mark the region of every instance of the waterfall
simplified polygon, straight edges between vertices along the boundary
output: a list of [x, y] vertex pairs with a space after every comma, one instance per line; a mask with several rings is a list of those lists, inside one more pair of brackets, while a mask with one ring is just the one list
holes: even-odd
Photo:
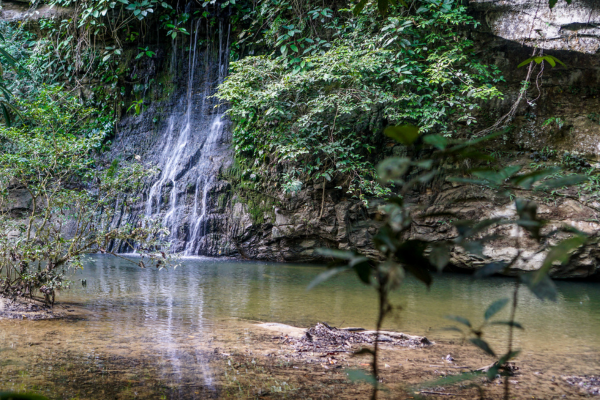
[[[213, 192], [222, 186], [217, 177], [219, 170], [227, 160], [229, 150], [226, 142], [227, 124], [223, 109], [212, 96], [215, 92], [217, 86], [223, 82], [227, 74], [230, 33], [230, 25], [220, 21], [218, 27], [218, 43], [211, 39], [209, 23], [206, 27], [207, 41], [206, 49], [198, 49], [198, 38], [201, 34], [201, 18], [192, 22], [188, 55], [186, 89], [172, 109], [154, 149], [154, 159], [161, 170], [157, 180], [149, 187], [143, 208], [143, 215], [147, 218], [158, 219], [171, 232], [167, 239], [171, 242], [173, 251], [182, 252], [186, 255], [197, 255], [203, 253], [206, 241], [201, 245], [202, 238], [212, 233], [215, 217], [212, 213], [211, 203]], [[203, 50], [205, 57], [199, 57]]]

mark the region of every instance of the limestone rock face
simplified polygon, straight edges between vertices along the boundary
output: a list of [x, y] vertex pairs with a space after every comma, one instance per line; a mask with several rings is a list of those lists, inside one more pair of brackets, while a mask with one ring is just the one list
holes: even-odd
[[67, 16], [73, 11], [72, 9], [41, 4], [36, 7], [32, 7], [27, 0], [14, 0], [10, 1], [3, 1], [1, 5], [0, 16], [1, 20], [13, 22], [28, 21], [36, 21], [42, 18], [57, 18], [63, 16]]
[[479, 18], [493, 34], [501, 38], [517, 42], [526, 46], [552, 50], [567, 50], [594, 54], [600, 49], [600, 2], [593, 0], [574, 0], [570, 5], [564, 0], [558, 1], [554, 8], [550, 9], [548, 1], [524, 0], [471, 0], [469, 4], [473, 11], [479, 14]]
[[[495, 101], [486, 108], [490, 120], [495, 120], [508, 111], [516, 99], [527, 70], [516, 66], [531, 55], [535, 46], [567, 63], [568, 67], [546, 68], [519, 107], [511, 123], [512, 129], [497, 142], [498, 148], [522, 153], [512, 162], [527, 166], [531, 161], [530, 157], [545, 147], [554, 150], [558, 157], [565, 151], [585, 157], [592, 163], [600, 160], [600, 118], [594, 119], [600, 104], [595, 88], [600, 84], [600, 60], [596, 54], [600, 47], [600, 0], [574, 0], [570, 6], [562, 0], [551, 11], [546, 0], [470, 0], [469, 11], [482, 23], [472, 37], [482, 57], [500, 68], [507, 82], [500, 87], [505, 99]], [[326, 189], [323, 213], [319, 219], [322, 196], [320, 185], [308, 186], [292, 198], [280, 197], [280, 205], [272, 219], [268, 217], [262, 226], [254, 226], [250, 218], [246, 218], [237, 236], [232, 237], [248, 258], [287, 261], [316, 261], [320, 259], [314, 249], [321, 247], [354, 249], [377, 258], [371, 242], [383, 217], [376, 202], [364, 207], [355, 200], [344, 198], [332, 185]], [[482, 188], [444, 183], [411, 194], [405, 201], [429, 211], [450, 211], [462, 219], [474, 220], [497, 217], [516, 218], [514, 203]], [[593, 196], [581, 196], [576, 190], [563, 196], [550, 197], [525, 192], [516, 194], [537, 201], [540, 218], [549, 221], [547, 231], [566, 224], [594, 236], [598, 235], [600, 204]], [[491, 262], [510, 260], [517, 252], [516, 229], [501, 227], [495, 229], [500, 238], [486, 243], [481, 255], [467, 254], [458, 247], [453, 250], [451, 261], [454, 267], [464, 270], [475, 270]], [[600, 250], [595, 246], [588, 246], [573, 254], [568, 265], [554, 268], [550, 275], [559, 278], [588, 278], [600, 274]], [[453, 239], [457, 233], [451, 225], [432, 220], [416, 218], [410, 232], [411, 238], [433, 241]], [[538, 248], [533, 241], [525, 241], [530, 262], [513, 266], [513, 272], [539, 269], [544, 259], [546, 252], [534, 253]], [[544, 122], [552, 117], [560, 117], [565, 123], [561, 128], [544, 126]], [[558, 236], [553, 239], [553, 244], [567, 236]], [[461, 205], [448, 206], [453, 199]], [[239, 211], [243, 213], [245, 208], [240, 206]]]

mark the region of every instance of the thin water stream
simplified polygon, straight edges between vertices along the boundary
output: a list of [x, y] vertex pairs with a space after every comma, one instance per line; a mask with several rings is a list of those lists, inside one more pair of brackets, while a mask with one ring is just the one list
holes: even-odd
[[[80, 305], [85, 311], [81, 319], [36, 321], [20, 320], [0, 320], [0, 389], [34, 389], [60, 399], [76, 394], [82, 398], [145, 398], [144, 393], [162, 393], [170, 399], [176, 390], [186, 390], [193, 395], [184, 398], [208, 398], [213, 392], [213, 375], [207, 361], [213, 352], [212, 340], [228, 333], [229, 328], [253, 321], [270, 321], [305, 327], [321, 320], [336, 326], [360, 326], [372, 329], [375, 319], [376, 299], [371, 290], [360, 283], [352, 274], [342, 275], [308, 292], [305, 287], [324, 268], [312, 266], [226, 261], [196, 258], [184, 260], [177, 269], [142, 269], [125, 261], [105, 256], [93, 256], [83, 270], [74, 273], [72, 290], [59, 294], [59, 303]], [[517, 317], [527, 330], [518, 333], [517, 344], [525, 353], [572, 354], [576, 363], [576, 354], [600, 351], [600, 289], [597, 283], [558, 282], [559, 301], [545, 304], [523, 290]], [[509, 295], [514, 281], [501, 278], [476, 281], [465, 275], [440, 275], [429, 291], [421, 283], [408, 279], [393, 301], [404, 309], [386, 323], [386, 328], [427, 336], [434, 340], [457, 340], [457, 335], [440, 329], [451, 324], [442, 317], [449, 314], [460, 315], [479, 323], [487, 306], [495, 300]], [[102, 386], [107, 372], [122, 371], [120, 388]], [[504, 343], [505, 329], [497, 329], [488, 336], [494, 346]], [[79, 382], [76, 390], [67, 384], [69, 379]], [[506, 319], [508, 310], [504, 310], [496, 319]], [[82, 395], [77, 390], [89, 391], [90, 395]], [[81, 286], [81, 279], [86, 279], [87, 287]], [[190, 391], [190, 385], [198, 388]]]

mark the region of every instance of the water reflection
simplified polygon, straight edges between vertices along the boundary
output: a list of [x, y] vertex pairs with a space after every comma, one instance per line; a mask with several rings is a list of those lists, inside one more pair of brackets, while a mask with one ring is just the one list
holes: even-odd
[[[211, 339], [240, 319], [279, 322], [303, 327], [322, 320], [336, 326], [361, 326], [372, 329], [375, 320], [376, 304], [374, 293], [349, 273], [307, 292], [305, 287], [324, 268], [320, 267], [191, 259], [176, 269], [143, 269], [112, 257], [98, 256], [92, 258], [84, 270], [73, 274], [73, 289], [59, 295], [59, 302], [80, 303], [89, 314], [86, 319], [75, 321], [0, 321], [0, 350], [3, 372], [0, 383], [4, 389], [16, 384], [44, 387], [61, 379], [79, 379], [91, 388], [112, 370], [137, 375], [123, 378], [139, 396], [151, 390], [171, 393], [170, 397], [183, 398], [175, 393], [188, 390], [185, 398], [205, 398], [215, 392], [213, 379], [207, 360], [212, 351]], [[526, 332], [519, 333], [517, 344], [527, 352], [532, 350], [565, 354], [600, 350], [600, 292], [596, 283], [558, 282], [560, 294], [557, 303], [543, 303], [523, 289], [517, 319], [526, 326]], [[449, 275], [438, 277], [429, 291], [420, 283], [410, 279], [394, 297], [394, 303], [402, 306], [402, 311], [387, 323], [386, 328], [425, 335], [435, 340], [457, 338], [439, 328], [451, 324], [442, 317], [449, 314], [465, 316], [476, 323], [481, 322], [485, 308], [495, 300], [507, 296], [515, 283], [509, 279], [474, 281], [467, 276]], [[506, 330], [502, 328], [488, 334], [492, 344], [498, 346], [504, 341]], [[51, 372], [57, 362], [72, 366], [73, 376], [66, 372]], [[497, 318], [506, 320], [509, 310], [505, 310]], [[87, 279], [87, 287], [81, 287], [80, 279]]]
[[[175, 341], [176, 337], [213, 329], [215, 321], [230, 318], [239, 318], [261, 321], [273, 321], [304, 326], [323, 320], [337, 326], [346, 325], [373, 327], [376, 305], [372, 291], [361, 284], [350, 274], [341, 276], [308, 292], [304, 289], [322, 267], [189, 259], [176, 269], [151, 270], [139, 268], [124, 261], [106, 257], [95, 257], [85, 269], [74, 276], [74, 280], [87, 279], [87, 288], [79, 287], [61, 296], [62, 300], [82, 302], [96, 315], [98, 327], [106, 325], [114, 326], [116, 333], [125, 326], [137, 326], [149, 339], [167, 344]], [[449, 335], [438, 329], [449, 324], [443, 316], [451, 314], [464, 316], [479, 323], [487, 306], [497, 299], [508, 296], [514, 284], [513, 280], [498, 278], [478, 282], [464, 275], [440, 275], [429, 291], [418, 282], [409, 279], [399, 292], [394, 295], [394, 302], [403, 308], [395, 319], [388, 321], [387, 328], [438, 337]], [[521, 292], [518, 320], [526, 326], [526, 332], [518, 336], [523, 348], [564, 349], [600, 348], [600, 338], [596, 333], [600, 327], [600, 294], [598, 283], [558, 282], [559, 300], [555, 303], [539, 301], [524, 288]], [[509, 310], [504, 310], [496, 319], [507, 319]], [[490, 337], [501, 339], [505, 332], [501, 330]]]

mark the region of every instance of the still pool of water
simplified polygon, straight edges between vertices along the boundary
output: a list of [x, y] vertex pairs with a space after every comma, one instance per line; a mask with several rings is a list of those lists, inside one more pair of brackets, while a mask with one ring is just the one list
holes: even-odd
[[[276, 322], [305, 327], [322, 320], [334, 326], [358, 326], [373, 328], [376, 315], [376, 300], [373, 290], [363, 285], [351, 274], [341, 275], [307, 293], [306, 285], [325, 268], [313, 266], [225, 261], [209, 259], [185, 259], [177, 269], [142, 269], [123, 260], [106, 256], [93, 256], [82, 271], [77, 271], [71, 279], [75, 282], [71, 290], [60, 294], [57, 301], [77, 304], [84, 308], [87, 317], [79, 320], [52, 320], [44, 321], [0, 320], [1, 389], [35, 389], [44, 393], [69, 386], [60, 379], [81, 380], [80, 388], [96, 391], [107, 362], [101, 355], [110, 353], [115, 368], [122, 368], [124, 380], [153, 386], [158, 375], [162, 380], [158, 389], [172, 394], [173, 387], [192, 385], [201, 377], [203, 390], [211, 390], [212, 380], [205, 356], [212, 350], [210, 343], [223, 330], [244, 320]], [[559, 300], [555, 303], [539, 301], [525, 289], [521, 291], [517, 320], [525, 326], [525, 331], [517, 334], [517, 346], [527, 352], [536, 351], [566, 354], [600, 351], [600, 287], [598, 283], [558, 282]], [[466, 316], [477, 325], [482, 321], [484, 311], [493, 301], [510, 295], [514, 280], [499, 278], [476, 281], [465, 275], [439, 275], [430, 290], [410, 278], [394, 296], [394, 303], [403, 309], [387, 322], [385, 328], [426, 336], [434, 340], [457, 339], [457, 334], [440, 329], [452, 324], [443, 317], [448, 314]], [[501, 346], [506, 336], [506, 328], [495, 328], [486, 335], [494, 346]], [[507, 319], [508, 310], [503, 310], [496, 319]], [[144, 392], [138, 387], [133, 398]], [[199, 389], [198, 399], [207, 395]], [[87, 281], [86, 288], [81, 285], [81, 278]]]

